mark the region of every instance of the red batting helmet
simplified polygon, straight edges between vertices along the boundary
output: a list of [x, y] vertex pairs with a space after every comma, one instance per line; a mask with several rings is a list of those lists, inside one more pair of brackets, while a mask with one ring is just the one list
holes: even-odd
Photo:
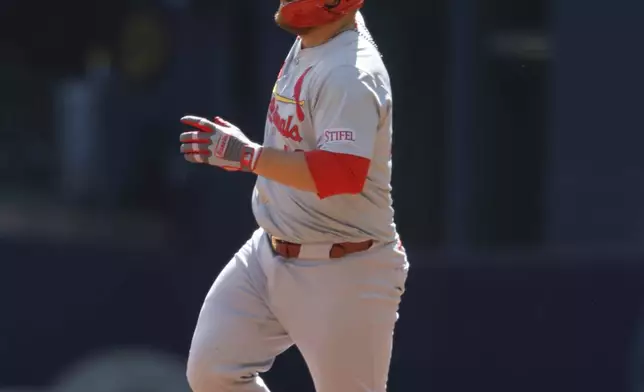
[[300, 28], [312, 27], [326, 24], [335, 21], [339, 19], [351, 11], [359, 9], [363, 6], [364, 0], [336, 0], [335, 5], [327, 5], [325, 0], [293, 0], [289, 2], [283, 3], [280, 7], [280, 13], [285, 23], [291, 27]]

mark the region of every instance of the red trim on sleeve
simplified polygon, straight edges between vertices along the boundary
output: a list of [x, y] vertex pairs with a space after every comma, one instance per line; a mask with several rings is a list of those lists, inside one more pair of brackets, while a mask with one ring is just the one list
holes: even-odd
[[365, 184], [370, 164], [370, 159], [353, 155], [332, 152], [320, 150], [311, 151], [305, 152], [305, 157], [307, 164], [316, 186], [318, 196], [321, 199], [336, 195], [345, 194], [357, 194], [361, 192]]

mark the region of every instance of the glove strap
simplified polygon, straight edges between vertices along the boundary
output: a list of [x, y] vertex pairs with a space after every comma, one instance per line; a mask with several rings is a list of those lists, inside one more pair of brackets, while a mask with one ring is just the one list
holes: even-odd
[[240, 160], [240, 170], [244, 172], [254, 172], [257, 162], [262, 152], [263, 147], [254, 143], [246, 145], [242, 148]]

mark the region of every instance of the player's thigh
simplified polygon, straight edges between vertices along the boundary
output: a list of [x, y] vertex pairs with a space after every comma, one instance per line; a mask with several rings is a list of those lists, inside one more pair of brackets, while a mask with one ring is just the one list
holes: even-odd
[[317, 392], [365, 392], [385, 392], [391, 357], [394, 327], [398, 318], [398, 309], [407, 276], [406, 259], [389, 251], [389, 256], [398, 260], [372, 261], [361, 258], [339, 265], [326, 264], [316, 272], [317, 267], [299, 269], [290, 267], [290, 279], [283, 278], [282, 284], [302, 285], [311, 289], [308, 294], [303, 286], [302, 293], [294, 307], [298, 310], [298, 314], [289, 313], [287, 328], [309, 366]]
[[311, 372], [317, 392], [330, 392], [342, 390], [348, 392], [385, 392], [390, 364], [393, 342], [393, 336], [397, 315], [397, 304], [373, 298], [365, 298], [360, 301], [347, 300], [334, 306], [335, 311], [322, 310], [319, 316], [325, 316], [327, 321], [319, 319], [320, 327], [315, 329], [310, 339], [304, 339], [298, 346], [304, 357]]
[[235, 255], [218, 276], [207, 295], [199, 315], [192, 341], [188, 363], [188, 377], [191, 384], [210, 383], [224, 381], [247, 380], [259, 372], [264, 372], [270, 368], [276, 355], [287, 349], [292, 343], [281, 324], [277, 321], [266, 305], [265, 298], [265, 279], [258, 264], [252, 239]]

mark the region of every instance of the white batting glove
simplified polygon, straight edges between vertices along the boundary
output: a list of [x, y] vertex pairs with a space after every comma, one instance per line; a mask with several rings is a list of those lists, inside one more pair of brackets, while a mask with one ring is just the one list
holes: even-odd
[[181, 151], [184, 155], [185, 159], [194, 163], [205, 163], [222, 168], [229, 171], [238, 171], [253, 172], [258, 158], [262, 150], [262, 146], [253, 142], [237, 127], [219, 117], [215, 117], [214, 121], [195, 116], [186, 116], [180, 119], [183, 124], [198, 129], [198, 131], [185, 132], [180, 135]]

